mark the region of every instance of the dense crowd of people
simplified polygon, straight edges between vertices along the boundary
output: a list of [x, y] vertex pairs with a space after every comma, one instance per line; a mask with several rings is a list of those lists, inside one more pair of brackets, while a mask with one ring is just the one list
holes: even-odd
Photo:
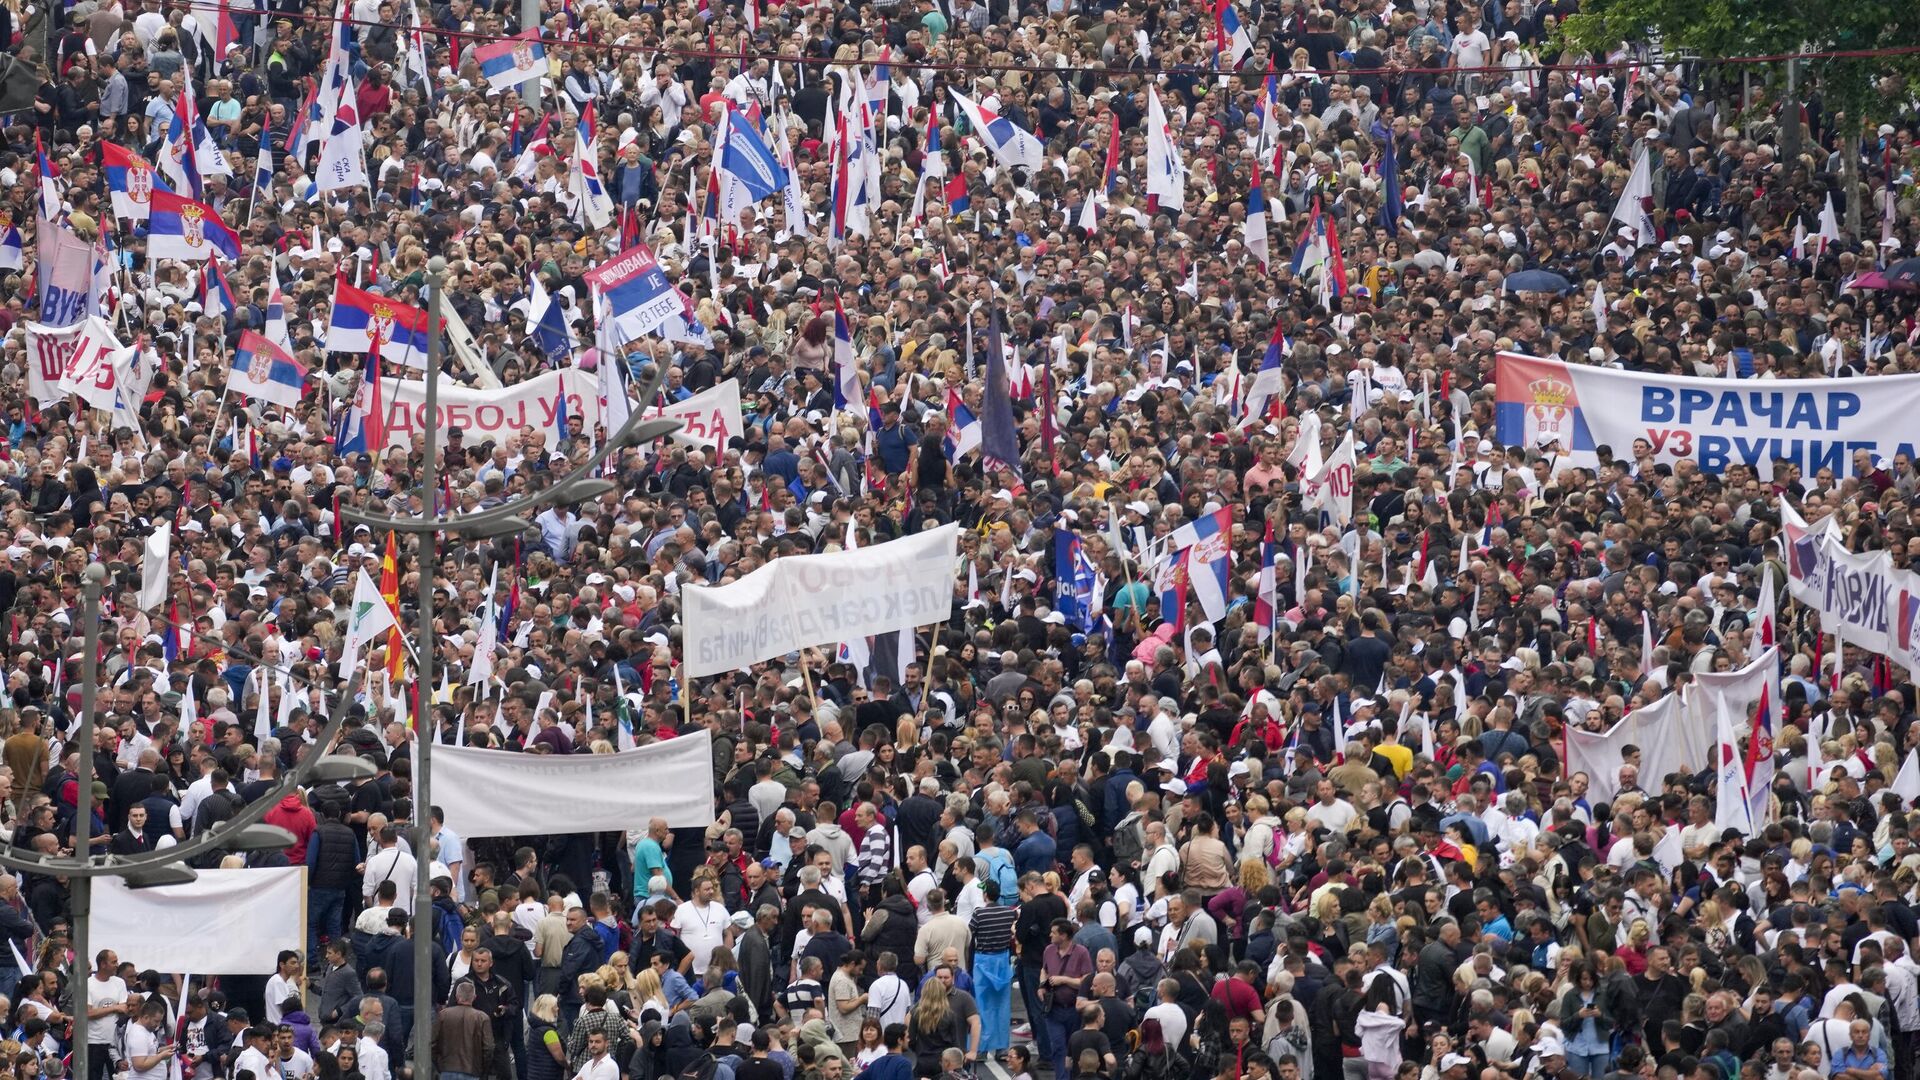
[[[319, 754], [360, 754], [378, 775], [293, 789], [265, 813], [297, 838], [286, 851], [205, 854], [201, 866], [308, 866], [309, 941], [268, 975], [178, 980], [115, 954], [72, 955], [70, 881], [57, 873], [0, 877], [0, 1075], [60, 1077], [83, 1039], [92, 1080], [386, 1080], [411, 1073], [413, 1024], [432, 1023], [433, 1070], [455, 1080], [898, 1080], [1000, 1072], [1021, 1080], [1913, 1080], [1920, 1055], [1920, 817], [1893, 781], [1920, 736], [1907, 669], [1857, 648], [1828, 649], [1817, 616], [1780, 599], [1784, 703], [1764, 826], [1717, 821], [1715, 761], [1650, 776], [1628, 746], [1596, 799], [1563, 742], [1753, 659], [1763, 580], [1783, 583], [1782, 505], [1907, 568], [1920, 548], [1912, 459], [1710, 473], [1639, 446], [1604, 447], [1599, 467], [1496, 438], [1493, 359], [1502, 350], [1661, 375], [1868, 376], [1916, 371], [1914, 296], [1855, 278], [1915, 251], [1915, 109], [1895, 87], [1865, 127], [1807, 101], [1740, 100], [1739, 78], [1637, 41], [1590, 55], [1559, 33], [1573, 0], [1209, 5], [921, 0], [863, 5], [547, 0], [532, 27], [517, 3], [197, 4], [78, 0], [59, 26], [7, 9], [0, 28], [45, 80], [31, 110], [0, 118], [0, 176], [16, 250], [0, 315], [0, 606], [7, 613], [0, 828], [19, 854], [141, 854], [215, 830]], [[337, 671], [357, 579], [381, 576], [388, 542], [344, 513], [421, 514], [424, 443], [338, 450], [365, 357], [326, 349], [336, 278], [421, 306], [432, 256], [449, 261], [444, 303], [472, 333], [444, 364], [447, 385], [508, 390], [557, 366], [662, 374], [650, 410], [738, 380], [745, 420], [717, 446], [661, 442], [614, 452], [607, 495], [547, 510], [524, 536], [392, 548], [401, 641], [418, 639], [418, 576], [432, 575], [438, 691], [383, 636], [351, 685]], [[682, 676], [681, 592], [732, 581], [773, 559], [877, 544], [952, 521], [962, 526], [951, 616], [894, 652], [836, 641], [714, 678]], [[713, 737], [714, 826], [464, 840], [412, 797], [416, 737], [532, 754], [609, 754], [698, 729]], [[145, 398], [114, 414], [32, 396], [41, 214], [52, 199], [55, 229], [113, 243], [99, 315], [158, 362]], [[160, 161], [186, 88], [230, 169], [203, 196], [242, 236], [219, 304], [201, 267], [148, 256], [146, 231], [115, 216], [105, 144]], [[439, 509], [473, 512], [537, 491], [604, 445], [578, 415], [568, 431], [438, 432]], [[642, 239], [689, 300], [688, 333], [609, 343], [584, 275]], [[286, 153], [341, 34], [372, 186], [320, 193], [315, 151]], [[718, 222], [706, 196], [725, 115], [790, 146], [792, 189]], [[1226, 507], [1233, 517], [1224, 617], [1163, 584], [1173, 533]], [[225, 395], [241, 334], [275, 329], [310, 370], [298, 407]], [[527, 30], [544, 44], [537, 102], [491, 87], [476, 51]], [[875, 111], [864, 223], [839, 162], [849, 84]], [[1301, 470], [1351, 432], [1358, 446], [1351, 506], [1309, 505]], [[577, 179], [578, 116], [588, 107], [614, 220], [596, 227]], [[951, 91], [1044, 143], [1041, 168], [1004, 164], [1006, 129], [977, 131]], [[166, 604], [141, 604], [144, 542], [174, 526]], [[102, 664], [95, 745], [72, 745], [87, 652]], [[81, 636], [82, 572], [109, 570], [100, 640]], [[1651, 163], [1644, 236], [1615, 212], [1639, 157]], [[432, 935], [432, 1016], [413, 998], [416, 935]], [[535, 288], [561, 306], [571, 349], [536, 334]], [[1091, 606], [1057, 555], [1070, 536], [1095, 572]], [[1171, 192], [1147, 171], [1166, 140], [1180, 156]], [[1545, 269], [1563, 291], [1508, 290], [1509, 275]], [[1286, 379], [1276, 394], [1254, 389], [1272, 342]], [[1859, 230], [1809, 243], [1828, 204]], [[1006, 393], [1012, 428], [968, 434]], [[430, 860], [431, 907], [412, 892], [419, 858]]]

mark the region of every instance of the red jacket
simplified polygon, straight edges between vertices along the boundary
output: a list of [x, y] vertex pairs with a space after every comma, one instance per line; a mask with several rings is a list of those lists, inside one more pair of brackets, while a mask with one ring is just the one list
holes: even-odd
[[317, 829], [317, 821], [312, 811], [297, 794], [288, 794], [262, 818], [264, 824], [281, 826], [294, 834], [296, 842], [287, 849], [287, 857], [293, 866], [305, 865], [308, 842]]

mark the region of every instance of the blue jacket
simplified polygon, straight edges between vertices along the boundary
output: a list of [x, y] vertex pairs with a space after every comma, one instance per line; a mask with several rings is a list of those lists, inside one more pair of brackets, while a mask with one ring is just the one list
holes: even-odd
[[856, 1075], [855, 1080], [913, 1080], [913, 1059], [905, 1054], [889, 1052], [876, 1060]]
[[1053, 838], [1042, 830], [1037, 830], [1020, 842], [1014, 852], [1015, 873], [1023, 877], [1028, 873], [1045, 873], [1056, 869], [1057, 846]]

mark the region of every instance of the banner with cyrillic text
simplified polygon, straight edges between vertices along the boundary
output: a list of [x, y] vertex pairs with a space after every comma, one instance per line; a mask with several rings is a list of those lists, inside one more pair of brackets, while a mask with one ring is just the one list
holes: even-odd
[[1753, 467], [1762, 479], [1771, 479], [1776, 458], [1794, 462], [1807, 477], [1829, 468], [1837, 478], [1852, 474], [1852, 454], [1862, 450], [1891, 460], [1897, 453], [1915, 454], [1912, 418], [1920, 407], [1920, 374], [1857, 379], [1732, 380], [1658, 375], [1571, 364], [1555, 359], [1500, 352], [1496, 359], [1496, 434], [1502, 445], [1544, 449], [1552, 442], [1569, 465], [1597, 466], [1597, 448], [1607, 446], [1616, 460], [1636, 460], [1636, 442], [1645, 441], [1655, 464], [1692, 460], [1706, 473], [1719, 474], [1739, 463]]
[[[501, 389], [471, 389], [442, 383], [437, 393], [436, 412], [442, 439], [448, 427], [462, 428], [467, 447], [490, 441], [497, 443], [530, 427], [544, 435], [548, 451], [557, 444], [563, 387], [565, 418], [582, 417], [583, 433], [591, 434], [600, 420], [599, 392], [595, 374], [568, 366]], [[387, 416], [384, 426], [388, 447], [408, 447], [426, 422], [424, 381], [387, 378], [382, 380]]]
[[111, 951], [144, 969], [218, 975], [265, 975], [274, 972], [282, 950], [304, 951], [306, 944], [306, 867], [199, 870], [191, 883], [135, 890], [111, 874], [94, 879], [90, 949]]
[[715, 821], [711, 734], [705, 729], [619, 753], [562, 755], [517, 753], [473, 747], [435, 746], [432, 759], [435, 804], [444, 811], [446, 826], [466, 838], [613, 831], [644, 827], [652, 817], [664, 818], [669, 828], [706, 827]]
[[686, 676], [696, 677], [743, 669], [755, 663], [807, 647], [917, 628], [949, 618], [952, 609], [958, 524], [951, 524], [863, 549], [779, 558], [729, 585], [683, 588]]
[[683, 426], [670, 437], [675, 441], [690, 446], [724, 450], [729, 440], [744, 433], [744, 425], [739, 383], [737, 379], [731, 379], [678, 402], [668, 404], [657, 412], [661, 417], [681, 420]]

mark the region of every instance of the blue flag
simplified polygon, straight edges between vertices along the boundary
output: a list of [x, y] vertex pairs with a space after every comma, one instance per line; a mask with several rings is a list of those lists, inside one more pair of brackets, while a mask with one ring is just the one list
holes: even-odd
[[986, 380], [983, 393], [981, 424], [982, 436], [981, 447], [983, 462], [989, 469], [1005, 468], [1019, 475], [1019, 447], [1011, 401], [999, 313], [996, 309], [991, 316], [988, 329]]
[[1371, 134], [1383, 142], [1383, 154], [1380, 168], [1383, 196], [1381, 211], [1382, 224], [1390, 235], [1397, 235], [1399, 218], [1404, 214], [1404, 199], [1398, 172], [1395, 142], [1391, 132], [1377, 121]]

